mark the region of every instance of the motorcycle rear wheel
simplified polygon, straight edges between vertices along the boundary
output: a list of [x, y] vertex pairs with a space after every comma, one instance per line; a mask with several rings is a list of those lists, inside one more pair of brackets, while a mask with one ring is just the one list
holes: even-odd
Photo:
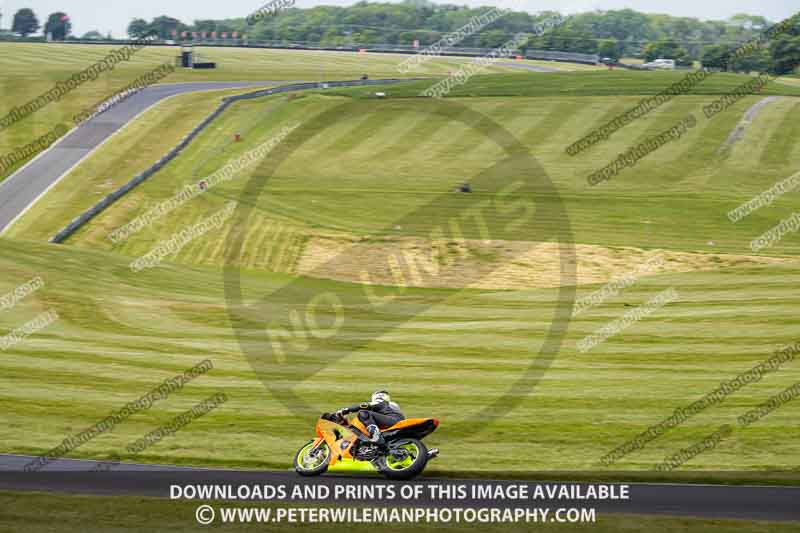
[[399, 441], [390, 443], [390, 449], [401, 449], [406, 452], [407, 456], [402, 459], [398, 459], [390, 453], [381, 457], [376, 461], [378, 468], [382, 475], [393, 480], [408, 480], [417, 476], [423, 472], [428, 460], [428, 451], [425, 445], [419, 439], [404, 439]]
[[302, 476], [317, 476], [325, 473], [328, 469], [331, 458], [331, 451], [326, 443], [322, 442], [315, 452], [313, 449], [314, 441], [312, 440], [302, 447], [295, 456], [294, 461], [294, 467], [296, 472]]

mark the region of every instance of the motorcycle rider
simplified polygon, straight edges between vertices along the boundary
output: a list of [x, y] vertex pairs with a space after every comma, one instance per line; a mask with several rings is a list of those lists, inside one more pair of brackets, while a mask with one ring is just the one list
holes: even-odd
[[380, 390], [373, 393], [371, 397], [371, 401], [363, 403], [337, 411], [336, 415], [343, 416], [350, 413], [358, 412], [358, 419], [366, 426], [370, 440], [375, 443], [382, 442], [382, 438], [380, 430], [388, 428], [398, 423], [406, 418], [400, 409], [399, 405], [391, 400], [389, 393], [385, 390]]

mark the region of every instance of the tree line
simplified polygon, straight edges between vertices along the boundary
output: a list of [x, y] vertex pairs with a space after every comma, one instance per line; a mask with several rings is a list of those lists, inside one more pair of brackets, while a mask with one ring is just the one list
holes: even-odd
[[[775, 23], [761, 16], [737, 14], [724, 21], [708, 21], [695, 18], [643, 13], [630, 9], [581, 13], [565, 17], [564, 23], [530, 39], [525, 48], [595, 54], [615, 61], [623, 57], [636, 57], [651, 61], [657, 58], [675, 59], [677, 65], [689, 67], [699, 61], [711, 68], [735, 71], [766, 71], [787, 73], [800, 63], [800, 22], [786, 32], [749, 55], [731, 59], [731, 52], [741, 44], [754, 38]], [[139, 19], [132, 21], [128, 28], [129, 35], [136, 37], [154, 31], [165, 39], [202, 37], [203, 33], [246, 35], [249, 40], [343, 46], [387, 44], [425, 46], [436, 42], [492, 8], [437, 4], [424, 0], [405, 0], [400, 3], [374, 3], [362, 1], [348, 7], [320, 6], [304, 9], [291, 7], [250, 25], [245, 17], [219, 20], [196, 20], [192, 25], [167, 16], [158, 17], [149, 22]], [[519, 33], [531, 33], [537, 24], [561, 15], [551, 10], [538, 13], [511, 12], [458, 43], [462, 47], [493, 48], [501, 46]]]
[[70, 35], [72, 26], [69, 16], [65, 12], [58, 11], [50, 14], [46, 19], [44, 27], [40, 25], [39, 20], [33, 10], [29, 8], [21, 8], [14, 14], [12, 22], [11, 32], [16, 34], [24, 38], [37, 33], [42, 28], [44, 35], [50, 35], [53, 40], [64, 40]]
[[[691, 66], [699, 61], [706, 67], [736, 71], [767, 71], [784, 74], [791, 71], [800, 61], [800, 23], [796, 23], [784, 33], [745, 56], [732, 56], [737, 46], [756, 37], [775, 22], [760, 16], [739, 14], [722, 21], [700, 20], [696, 18], [644, 13], [629, 9], [581, 13], [567, 16], [562, 24], [530, 39], [526, 48], [595, 54], [615, 61], [622, 57], [636, 57], [650, 61], [657, 58], [674, 59], [679, 66]], [[362, 1], [348, 7], [320, 6], [305, 9], [290, 7], [250, 24], [245, 17], [215, 20], [195, 20], [190, 24], [166, 15], [149, 20], [133, 19], [126, 29], [130, 37], [135, 38], [154, 32], [166, 40], [191, 40], [223, 35], [257, 41], [316, 44], [328, 47], [384, 44], [425, 46], [434, 43], [492, 8], [434, 4], [427, 0], [405, 0], [399, 3], [374, 3]], [[517, 11], [506, 14], [486, 27], [461, 40], [456, 47], [497, 48], [519, 33], [532, 33], [537, 24], [559, 15], [554, 11], [546, 11], [535, 14]], [[48, 17], [44, 29], [55, 41], [68, 38], [72, 25], [65, 13], [57, 12]], [[25, 8], [15, 13], [12, 31], [22, 36], [33, 34], [40, 28], [32, 10]]]

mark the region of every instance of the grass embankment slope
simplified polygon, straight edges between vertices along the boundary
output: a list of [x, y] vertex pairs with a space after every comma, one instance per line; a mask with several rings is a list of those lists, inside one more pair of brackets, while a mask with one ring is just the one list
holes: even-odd
[[[541, 163], [566, 206], [576, 243], [590, 245], [749, 255], [749, 242], [793, 211], [791, 195], [733, 225], [725, 213], [796, 170], [799, 156], [795, 143], [800, 107], [795, 96], [800, 89], [775, 85], [764, 90], [787, 96], [763, 108], [745, 130], [744, 137], [727, 149], [722, 148], [744, 111], [762, 97], [750, 96], [708, 121], [701, 108], [748, 78], [718, 74], [696, 88], [700, 94], [678, 97], [575, 157], [565, 154], [565, 147], [637, 103], [641, 95], [654, 94], [679, 77], [671, 73], [622, 73], [571, 75], [513, 75], [480, 77], [460, 90], [475, 97], [447, 100], [487, 117], [515, 136]], [[238, 104], [160, 174], [100, 217], [70, 242], [111, 249], [107, 234], [145, 211], [151, 203], [171, 197], [181, 185], [195, 182], [219, 166], [277, 133], [283, 124], [298, 123], [357, 98], [347, 112], [285, 160], [257, 200], [258, 212], [298, 227], [356, 235], [425, 236], [431, 227], [430, 220], [418, 219], [396, 224], [407, 213], [463, 182], [472, 180], [503, 156], [497, 144], [470, 126], [437, 113], [438, 103], [425, 99], [395, 98], [419, 93], [420, 83], [387, 88], [388, 100], [369, 99], [367, 90], [335, 91], [293, 98], [281, 96]], [[178, 103], [121, 135], [88, 160], [10, 231], [11, 236], [45, 240], [134, 172], [131, 162], [149, 162], [159, 157], [158, 133], [182, 106]], [[678, 141], [669, 144], [607, 182], [591, 188], [585, 178], [645, 138], [668, 129], [691, 113], [697, 117], [699, 125]], [[205, 210], [240, 194], [244, 177], [219, 188], [128, 243], [119, 251], [134, 256]], [[763, 254], [790, 257], [798, 251], [796, 239], [786, 239]], [[460, 209], [464, 195], [451, 194], [435, 200], [443, 211]], [[189, 261], [219, 262], [221, 256], [195, 250]], [[559, 199], [540, 195], [536, 201], [550, 206]], [[253, 257], [250, 266], [270, 266], [268, 261]], [[233, 133], [243, 133], [245, 143], [232, 143]], [[266, 223], [253, 225], [253, 232], [270, 227]], [[615, 90], [619, 96], [598, 96]], [[530, 237], [515, 235], [512, 239], [524, 241]], [[692, 256], [675, 260], [695, 262]]]
[[[556, 290], [506, 291], [407, 290], [378, 313], [367, 312], [362, 304], [344, 305], [342, 330], [324, 353], [292, 358], [275, 368], [282, 380], [302, 381], [296, 391], [319, 412], [362, 398], [378, 385], [390, 388], [410, 416], [436, 415], [443, 426], [429, 440], [443, 451], [431, 468], [447, 472], [486, 471], [500, 477], [520, 472], [520, 442], [526, 442], [525, 470], [596, 470], [601, 455], [715, 388], [768, 356], [773, 348], [795, 340], [796, 291], [800, 269], [793, 265], [658, 276], [648, 279], [573, 321], [556, 359], [533, 394], [479, 432], [462, 424], [504, 393], [521, 376], [546, 335], [557, 298]], [[202, 399], [222, 390], [231, 401], [136, 458], [141, 461], [190, 464], [285, 468], [297, 447], [313, 435], [313, 420], [297, 416], [269, 394], [242, 353], [226, 309], [223, 276], [216, 267], [168, 266], [135, 274], [128, 268], [129, 261], [108, 253], [4, 239], [0, 248], [3, 293], [38, 274], [47, 286], [0, 316], [0, 328], [11, 331], [49, 308], [58, 312], [61, 320], [4, 353], [0, 365], [1, 438], [4, 452], [40, 454], [201, 360], [210, 357], [216, 368], [174, 395], [79, 448], [71, 456], [86, 458], [129, 458], [126, 446]], [[790, 468], [797, 453], [796, 406], [790, 403], [747, 430], [738, 430], [715, 450], [699, 456], [688, 467], [708, 470], [757, 469]], [[651, 469], [659, 460], [693, 443], [799, 379], [796, 366], [791, 365], [749, 386], [620, 462], [621, 469]], [[671, 286], [679, 292], [679, 301], [583, 355], [574, 346], [587, 334]], [[265, 343], [266, 320], [276, 318], [282, 322], [282, 309], [316, 291], [332, 291], [346, 301], [363, 289], [356, 285], [308, 279], [263, 307], [263, 315], [239, 332]], [[279, 274], [246, 272], [242, 280], [246, 302], [256, 302], [292, 280]], [[307, 380], [306, 366], [314, 355], [329, 359], [331, 363]]]
[[[354, 79], [366, 74], [372, 77], [409, 77], [447, 74], [469, 58], [443, 58], [426, 62], [413, 72], [405, 75], [398, 72], [397, 65], [408, 56], [401, 55], [230, 48], [204, 48], [196, 48], [202, 59], [219, 63], [215, 70], [178, 69], [160, 82], [167, 83], [198, 81], [264, 81]], [[110, 52], [121, 47], [95, 45], [0, 43], [0, 70], [3, 74], [0, 84], [0, 116], [48, 91], [56, 84], [87, 68]], [[84, 83], [57, 102], [51, 104], [0, 133], [0, 155], [32, 142], [62, 123], [71, 128], [74, 115], [117, 93], [138, 77], [165, 63], [174, 63], [180, 47], [157, 46], [140, 50], [132, 55], [129, 61], [118, 63], [113, 71], [103, 73], [95, 80]], [[573, 69], [581, 66], [555, 64], [556, 68]], [[0, 174], [0, 181], [8, 175], [21, 164]], [[500, 67], [493, 67], [489, 70], [508, 70]]]
[[[470, 265], [499, 267], [515, 260], [529, 277], [528, 289], [509, 291], [444, 289], [409, 289], [377, 313], [356, 304], [343, 307], [343, 329], [318, 358], [332, 362], [306, 380], [308, 358], [291, 357], [277, 370], [282, 380], [303, 380], [296, 392], [320, 412], [361, 397], [379, 385], [389, 387], [410, 415], [436, 415], [443, 425], [430, 439], [443, 453], [431, 467], [441, 472], [478, 471], [498, 476], [519, 473], [522, 450], [526, 470], [595, 470], [603, 454], [767, 358], [775, 348], [796, 341], [798, 263], [759, 264], [747, 256], [747, 243], [797, 205], [791, 194], [733, 226], [724, 213], [792, 172], [798, 161], [795, 123], [785, 118], [799, 112], [794, 99], [785, 98], [763, 109], [730, 152], [716, 152], [754, 96], [707, 123], [700, 115], [710, 95], [680, 96], [582, 155], [570, 159], [563, 147], [640, 99], [634, 94], [618, 97], [591, 96], [471, 97], [457, 102], [502, 124], [535, 153], [562, 196], [578, 249], [578, 271], [598, 271], [597, 280], [632, 270], [659, 248], [675, 268], [644, 280], [572, 321], [558, 355], [536, 390], [478, 434], [461, 423], [504, 394], [522, 372], [546, 336], [559, 294], [536, 274], [559, 258], [553, 251], [524, 258], [525, 233], [504, 231], [510, 219], [487, 213], [489, 227], [498, 230], [494, 249], [471, 240], [465, 252]], [[232, 401], [141, 456], [144, 461], [285, 467], [297, 446], [311, 433], [313, 421], [297, 417], [269, 394], [250, 367], [231, 328], [224, 298], [221, 251], [231, 235], [229, 225], [188, 245], [169, 266], [135, 275], [126, 265], [161, 240], [236, 199], [254, 207], [241, 257], [245, 299], [256, 302], [304, 271], [322, 277], [356, 279], [358, 268], [379, 271], [369, 253], [385, 260], [388, 248], [426, 249], [430, 228], [461, 216], [470, 198], [491, 198], [490, 192], [529, 169], [493, 174], [499, 183], [477, 179], [474, 196], [446, 192], [489, 167], [502, 156], [496, 144], [465, 124], [441, 116], [432, 106], [449, 105], [428, 100], [355, 98], [322, 94], [239, 103], [176, 161], [60, 248], [8, 239], [0, 249], [6, 289], [37, 273], [49, 284], [16, 312], [1, 317], [5, 329], [52, 305], [63, 319], [5, 356], [0, 363], [6, 452], [41, 453], [71, 432], [103, 418], [112, 407], [137, 398], [152, 385], [204, 357], [212, 357], [217, 368], [179, 394], [77, 450], [75, 457], [125, 457], [124, 446], [205, 396], [222, 389]], [[264, 184], [263, 194], [241, 197], [247, 174], [215, 188], [114, 248], [107, 233], [295, 121], [303, 122], [344, 102], [347, 112], [302, 146], [281, 145], [292, 154]], [[797, 404], [790, 403], [748, 429], [738, 429], [715, 449], [696, 457], [685, 468], [709, 471], [748, 470], [755, 479], [770, 469], [792, 469], [797, 455]], [[647, 470], [666, 457], [694, 443], [800, 379], [796, 364], [788, 364], [621, 460], [618, 469]], [[645, 136], [668, 128], [690, 111], [698, 115], [698, 128], [601, 186], [589, 188], [584, 176]], [[332, 291], [346, 301], [361, 285], [301, 277], [246, 327], [245, 335], [267, 342], [263, 330], [271, 317], [288, 326], [283, 309], [315, 292]], [[680, 299], [586, 353], [577, 351], [576, 342], [667, 288], [674, 288]], [[335, 256], [347, 241], [362, 238], [368, 253], [352, 260], [351, 271], [326, 272], [312, 260]], [[35, 215], [44, 229], [25, 219], [12, 235], [40, 240], [73, 214], [49, 217], [42, 211]], [[797, 253], [797, 241], [788, 237], [771, 252], [791, 258]], [[122, 154], [112, 142], [94, 165], [112, 165]], [[63, 183], [93, 184], [91, 175], [80, 169]], [[92, 199], [72, 199], [55, 188], [70, 209]], [[246, 130], [243, 143], [230, 143], [231, 132]], [[530, 195], [544, 209], [556, 198]], [[433, 200], [436, 208], [416, 210]], [[564, 221], [545, 220], [553, 229]]]
[[[663, 91], [673, 83], [679, 82], [688, 75], [688, 71], [667, 72], [659, 71], [637, 71], [615, 70], [582, 72], [579, 76], [568, 73], [551, 73], [544, 75], [534, 73], [488, 74], [471, 77], [468, 83], [454, 86], [448, 97], [476, 96], [635, 96], [654, 95]], [[694, 85], [687, 95], [720, 95], [732, 93], [737, 87], [752, 78], [746, 75], [725, 73], [713, 73], [702, 82]], [[426, 80], [420, 80], [393, 87], [390, 92], [392, 97], [415, 97], [432, 83]], [[777, 95], [800, 96], [799, 89], [770, 83], [763, 88], [761, 95]], [[351, 95], [363, 95], [374, 92], [375, 88], [346, 88], [331, 90], [336, 93]], [[784, 81], [792, 78], [779, 78]]]

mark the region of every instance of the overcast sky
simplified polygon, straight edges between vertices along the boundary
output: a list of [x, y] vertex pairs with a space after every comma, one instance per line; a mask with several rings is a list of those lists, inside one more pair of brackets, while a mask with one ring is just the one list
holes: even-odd
[[[189, 24], [196, 19], [214, 19], [244, 17], [259, 8], [267, 0], [167, 0], [0, 0], [0, 10], [3, 28], [9, 28], [14, 13], [23, 6], [33, 9], [42, 24], [50, 13], [63, 10], [70, 16], [73, 23], [73, 33], [79, 36], [91, 30], [97, 30], [104, 34], [110, 31], [116, 37], [125, 37], [128, 23], [134, 18], [143, 18], [149, 20], [160, 15], [169, 15]], [[688, 16], [706, 19], [723, 20], [734, 14], [744, 12], [777, 21], [792, 15], [799, 6], [790, 6], [794, 0], [620, 0], [497, 0], [493, 1], [471, 0], [458, 0], [444, 3], [477, 6], [484, 5], [513, 6], [532, 13], [544, 10], [557, 10], [563, 13], [571, 13], [595, 10], [621, 9], [627, 7], [650, 13], [663, 13], [679, 16]], [[355, 0], [297, 0], [297, 7], [310, 7], [318, 5], [352, 5]]]

